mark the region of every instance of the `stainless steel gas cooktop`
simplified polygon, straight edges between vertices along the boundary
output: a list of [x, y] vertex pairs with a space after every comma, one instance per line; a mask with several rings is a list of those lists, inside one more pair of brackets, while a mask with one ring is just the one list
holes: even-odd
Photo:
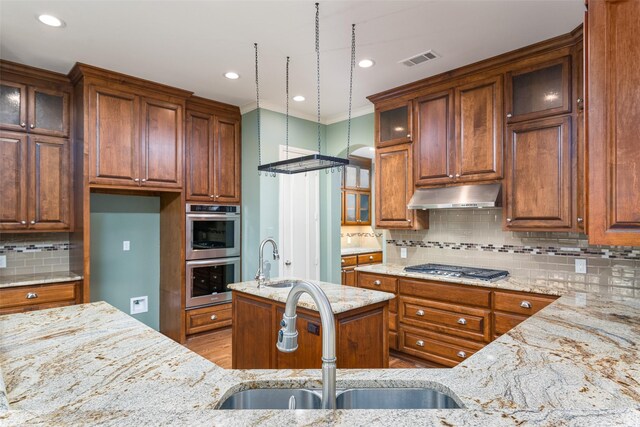
[[449, 265], [428, 263], [426, 264], [405, 267], [405, 271], [410, 272], [415, 272], [449, 277], [470, 278], [488, 281], [495, 281], [503, 278], [509, 275], [509, 272], [505, 270], [497, 270]]

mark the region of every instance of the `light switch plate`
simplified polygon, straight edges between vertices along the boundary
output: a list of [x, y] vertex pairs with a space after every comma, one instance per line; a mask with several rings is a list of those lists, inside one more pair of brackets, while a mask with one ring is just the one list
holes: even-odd
[[400, 247], [400, 257], [403, 258], [407, 258], [407, 249], [406, 247], [402, 247], [401, 249]]
[[130, 251], [130, 241], [123, 241], [123, 251]]
[[137, 314], [144, 313], [148, 311], [148, 296], [142, 296], [140, 297], [135, 297], [130, 299], [130, 314]]
[[6, 255], [0, 255], [0, 268], [5, 268], [7, 267], [6, 260]]
[[588, 273], [587, 272], [587, 263], [586, 259], [575, 259], [575, 273], [584, 274]]

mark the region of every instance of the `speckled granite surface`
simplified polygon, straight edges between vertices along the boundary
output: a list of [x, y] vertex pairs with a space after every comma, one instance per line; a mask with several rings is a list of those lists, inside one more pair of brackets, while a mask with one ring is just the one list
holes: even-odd
[[10, 410], [0, 411], [0, 423], [8, 425], [159, 425], [163, 424], [182, 425], [474, 425], [485, 426], [520, 425], [571, 426], [640, 425], [640, 301], [588, 296], [564, 296], [453, 369], [338, 370], [338, 387], [425, 386], [447, 392], [465, 408], [456, 410], [258, 411], [216, 411], [222, 400], [232, 393], [243, 389], [274, 386], [319, 388], [320, 371], [316, 370], [224, 370], [105, 303], [96, 303], [0, 317], [0, 365], [3, 371]]
[[19, 275], [7, 276], [0, 277], [0, 288], [34, 285], [71, 281], [82, 280], [82, 276], [72, 272], [50, 272], [48, 273], [39, 273]]
[[[388, 300], [393, 299], [396, 295], [389, 293], [369, 290], [317, 281], [310, 281], [320, 286], [327, 296], [331, 305], [332, 311], [336, 314]], [[231, 284], [229, 286], [230, 289], [272, 300], [286, 303], [287, 297], [291, 288], [278, 288], [266, 286], [258, 288], [256, 280]], [[306, 293], [299, 298], [298, 306], [318, 311], [313, 299]], [[293, 278], [275, 278], [270, 281], [273, 283], [285, 280], [297, 280]]]
[[459, 278], [452, 278], [444, 276], [410, 272], [404, 271], [404, 266], [392, 264], [376, 264], [374, 265], [356, 267], [355, 270], [370, 273], [392, 275], [402, 277], [453, 283], [499, 289], [529, 292], [551, 295], [561, 295], [563, 291], [550, 286], [548, 280], [535, 280], [510, 277], [492, 282], [477, 279]]
[[360, 254], [377, 252], [381, 252], [383, 250], [379, 248], [367, 248], [357, 247], [359, 248], [353, 247], [355, 248], [342, 248], [341, 251], [341, 256], [355, 255]]

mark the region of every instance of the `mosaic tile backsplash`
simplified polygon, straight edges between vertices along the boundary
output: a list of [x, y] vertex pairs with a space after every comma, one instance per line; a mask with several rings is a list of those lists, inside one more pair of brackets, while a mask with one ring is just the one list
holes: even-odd
[[372, 248], [380, 250], [382, 248], [383, 240], [383, 233], [374, 229], [370, 226], [341, 226], [341, 248]]
[[43, 233], [21, 234], [8, 234], [2, 233], [0, 237], [0, 254], [7, 257], [7, 268], [0, 269], [0, 277], [26, 274], [56, 272], [69, 270], [69, 233]]
[[[551, 286], [562, 289], [589, 292], [596, 292], [640, 297], [640, 247], [589, 246], [586, 235], [578, 233], [534, 232], [511, 232], [502, 230], [502, 209], [453, 209], [430, 211], [430, 230], [418, 231], [393, 230], [386, 233], [386, 263], [412, 265], [430, 262], [491, 268], [508, 270], [512, 276], [547, 282]], [[575, 273], [575, 262], [576, 258], [587, 259], [587, 274]], [[400, 257], [400, 247], [406, 247], [408, 257], [404, 259]]]

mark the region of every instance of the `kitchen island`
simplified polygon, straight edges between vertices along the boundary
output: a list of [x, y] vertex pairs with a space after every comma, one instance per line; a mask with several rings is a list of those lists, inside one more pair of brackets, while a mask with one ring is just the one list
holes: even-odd
[[297, 387], [320, 388], [320, 370], [224, 370], [104, 302], [17, 314], [0, 316], [0, 362], [5, 390], [0, 380], [0, 424], [5, 425], [218, 425], [233, 426], [262, 425], [449, 425], [510, 426], [516, 424], [555, 426], [640, 425], [640, 301], [589, 294], [585, 299], [566, 294], [453, 369], [388, 369], [338, 370], [337, 387], [431, 387], [447, 393], [464, 409], [436, 410], [295, 410], [222, 411], [216, 409], [232, 393], [245, 389], [267, 387]]
[[[255, 280], [228, 285], [233, 291], [233, 338], [232, 365], [234, 369], [279, 369], [320, 368], [322, 363], [321, 319], [313, 299], [306, 293], [299, 299], [297, 312], [298, 350], [292, 353], [283, 353], [276, 350], [275, 343], [289, 292], [292, 287], [277, 287], [279, 283], [291, 282], [297, 280], [292, 278], [282, 278], [271, 281], [276, 287], [270, 285], [259, 287]], [[336, 333], [337, 368], [387, 368], [389, 363], [388, 326], [388, 301], [396, 296], [389, 293], [356, 288], [311, 280], [325, 292], [331, 306]]]

